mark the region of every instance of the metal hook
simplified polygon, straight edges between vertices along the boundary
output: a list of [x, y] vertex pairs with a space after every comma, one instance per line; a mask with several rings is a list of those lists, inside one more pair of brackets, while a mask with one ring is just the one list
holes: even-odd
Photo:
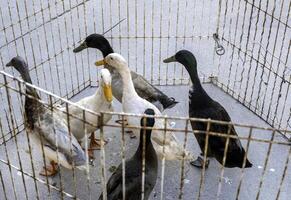
[[213, 36], [213, 38], [216, 44], [216, 54], [220, 56], [224, 54], [225, 53], [225, 49], [224, 48], [219, 42], [218, 34], [216, 33], [214, 33]]

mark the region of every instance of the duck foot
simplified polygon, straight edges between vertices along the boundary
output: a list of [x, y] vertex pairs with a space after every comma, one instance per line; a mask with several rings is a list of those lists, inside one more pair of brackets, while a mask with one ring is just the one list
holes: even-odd
[[115, 122], [122, 125], [123, 124], [124, 125], [128, 125], [128, 123], [126, 119], [122, 120], [116, 120]]
[[[90, 140], [89, 149], [92, 150], [100, 150], [101, 148], [101, 139], [99, 139], [95, 138], [95, 136], [94, 131], [89, 138]], [[105, 145], [109, 142], [108, 141], [104, 140], [103, 140], [104, 143], [102, 144]]]
[[[93, 132], [89, 138], [90, 140], [88, 151], [88, 155], [91, 160], [95, 159], [94, 152], [94, 150], [100, 150], [101, 148], [101, 140], [96, 138], [95, 137], [95, 133]], [[109, 141], [103, 140], [103, 145], [106, 145], [108, 142]]]
[[132, 139], [136, 138], [136, 135], [132, 132], [134, 131], [128, 130], [124, 132], [128, 133], [126, 134], [129, 134], [130, 138]]
[[209, 159], [206, 159], [206, 161], [204, 161], [202, 157], [199, 156], [196, 160], [190, 162], [190, 164], [198, 168], [203, 168], [203, 163], [205, 162], [205, 168], [208, 168], [209, 164]]
[[49, 166], [44, 166], [40, 173], [39, 174], [43, 176], [53, 176], [58, 173], [59, 169], [58, 171], [58, 164], [53, 161], [51, 161]]

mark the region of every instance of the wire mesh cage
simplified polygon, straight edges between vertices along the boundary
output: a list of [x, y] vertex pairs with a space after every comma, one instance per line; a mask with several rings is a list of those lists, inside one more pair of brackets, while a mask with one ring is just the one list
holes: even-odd
[[[87, 160], [85, 173], [75, 168], [71, 170], [60, 168], [60, 173], [52, 178], [41, 177], [38, 173], [45, 161], [43, 152], [38, 152], [30, 142], [24, 126], [24, 100], [26, 84], [17, 78], [15, 71], [5, 68], [5, 64], [15, 55], [21, 55], [28, 62], [33, 85], [46, 107], [53, 112], [58, 109], [57, 104], [64, 106], [74, 104], [66, 99], [78, 99], [96, 89], [99, 84], [97, 78], [98, 71], [93, 66], [96, 59], [102, 56], [98, 51], [90, 49], [76, 55], [72, 53], [73, 48], [88, 35], [92, 33], [104, 33], [116, 52], [121, 53], [127, 60], [130, 68], [143, 76], [153, 84], [175, 96], [181, 96], [179, 107], [165, 112], [170, 115], [179, 117], [160, 117], [174, 125], [160, 130], [165, 134], [173, 131], [185, 149], [195, 152], [199, 152], [194, 136], [195, 130], [190, 129], [190, 121], [198, 120], [210, 125], [219, 123], [235, 127], [248, 155], [254, 165], [251, 169], [230, 169], [213, 162], [209, 169], [198, 170], [188, 165], [188, 160], [170, 161], [161, 158], [159, 162], [158, 179], [150, 198], [167, 199], [288, 199], [288, 189], [291, 185], [290, 168], [290, 140], [291, 96], [289, 92], [291, 79], [289, 54], [290, 50], [290, 0], [272, 1], [244, 1], [240, 0], [212, 1], [193, 1], [185, 0], [153, 1], [113, 0], [109, 1], [97, 0], [44, 1], [34, 0], [30, 2], [8, 1], [1, 2], [0, 47], [1, 71], [0, 81], [1, 85], [0, 144], [0, 199], [97, 199], [102, 192], [106, 192], [106, 183], [115, 167], [135, 152], [138, 141], [129, 139], [126, 135], [124, 125], [116, 125], [112, 119], [108, 124], [102, 124], [99, 128], [101, 140], [109, 139], [109, 143], [101, 148], [93, 164]], [[208, 91], [222, 102], [229, 105], [229, 112], [237, 113], [232, 116], [238, 124], [199, 119], [187, 119], [188, 90], [190, 82], [187, 71], [177, 64], [164, 65], [162, 60], [181, 49], [189, 49], [197, 58], [200, 77]], [[90, 113], [102, 121], [103, 116], [109, 113], [97, 113], [84, 109], [83, 123], [88, 124], [85, 113]], [[232, 138], [226, 133], [218, 133], [206, 131], [204, 136], [215, 135], [221, 137]], [[116, 112], [110, 114], [115, 119], [125, 117], [130, 114]], [[115, 110], [120, 111], [120, 105], [115, 101]], [[257, 119], [249, 110], [262, 119], [265, 123]]]

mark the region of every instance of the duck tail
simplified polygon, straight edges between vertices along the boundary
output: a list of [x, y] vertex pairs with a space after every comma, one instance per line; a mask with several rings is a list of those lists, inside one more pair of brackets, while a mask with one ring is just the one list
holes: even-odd
[[180, 103], [174, 99], [176, 98], [171, 97], [167, 97], [165, 98], [161, 101], [161, 102], [163, 106], [164, 109], [168, 109], [173, 107], [178, 103]]
[[253, 165], [248, 159], [246, 161], [245, 168], [251, 168]]

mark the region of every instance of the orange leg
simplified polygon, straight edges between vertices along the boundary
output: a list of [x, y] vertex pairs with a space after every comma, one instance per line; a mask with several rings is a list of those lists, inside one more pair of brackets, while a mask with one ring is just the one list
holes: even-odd
[[44, 166], [42, 170], [39, 174], [43, 176], [53, 176], [58, 173], [58, 164], [53, 161], [51, 161], [49, 166]]
[[[88, 152], [89, 157], [92, 159], [94, 159], [94, 152], [92, 151], [96, 150], [100, 150], [101, 148], [101, 141], [100, 139], [96, 139], [95, 137], [95, 133], [93, 132], [92, 132], [90, 137], [88, 138], [90, 138], [90, 142]], [[104, 141], [104, 145], [106, 145], [108, 143], [105, 139]]]

